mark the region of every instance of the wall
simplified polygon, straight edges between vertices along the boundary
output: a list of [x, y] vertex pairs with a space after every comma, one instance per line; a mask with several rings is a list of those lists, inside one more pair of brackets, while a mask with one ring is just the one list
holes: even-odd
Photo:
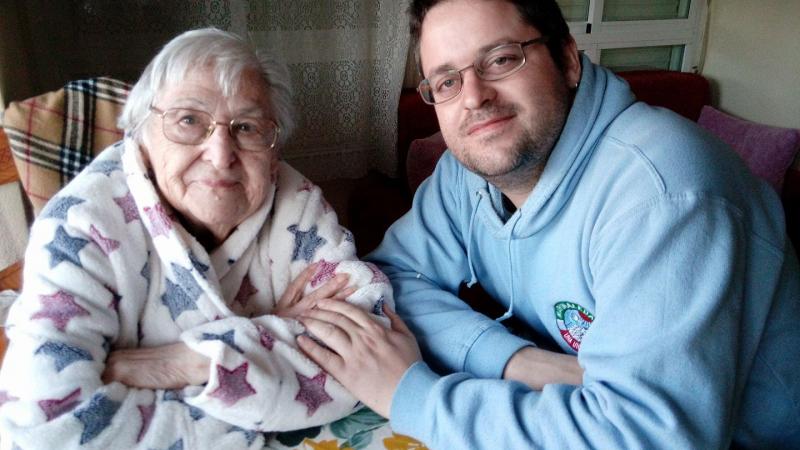
[[800, 0], [711, 0], [707, 36], [707, 45], [702, 73], [712, 81], [714, 104], [724, 111], [747, 120], [777, 126], [800, 128], [800, 28], [797, 23], [800, 16]]

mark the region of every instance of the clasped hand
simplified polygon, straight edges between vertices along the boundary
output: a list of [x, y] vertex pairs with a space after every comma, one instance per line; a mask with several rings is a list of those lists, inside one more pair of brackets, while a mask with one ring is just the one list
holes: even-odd
[[[102, 381], [107, 384], [116, 381], [135, 388], [154, 389], [176, 389], [191, 385], [202, 385], [208, 381], [210, 360], [203, 355], [194, 351], [182, 342], [159, 346], [112, 350], [107, 357], [105, 369], [102, 375]], [[354, 292], [355, 288], [347, 288], [348, 277], [345, 273], [337, 275], [309, 294], [304, 296], [304, 288], [316, 272], [317, 264], [311, 264], [293, 280], [284, 292], [272, 313], [285, 318], [295, 318], [313, 308], [319, 302], [326, 299], [340, 301], [345, 299]]]

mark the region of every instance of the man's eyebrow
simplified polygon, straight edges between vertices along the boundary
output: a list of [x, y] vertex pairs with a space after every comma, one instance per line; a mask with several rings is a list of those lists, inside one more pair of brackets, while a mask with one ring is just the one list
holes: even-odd
[[[519, 42], [511, 37], [503, 37], [505, 38], [500, 38], [479, 48], [475, 56], [476, 58], [481, 55], [499, 46]], [[438, 75], [438, 74], [453, 70], [458, 70], [463, 69], [463, 67], [457, 68], [451, 63], [445, 63], [435, 67], [428, 76]], [[472, 63], [476, 62], [473, 58]]]

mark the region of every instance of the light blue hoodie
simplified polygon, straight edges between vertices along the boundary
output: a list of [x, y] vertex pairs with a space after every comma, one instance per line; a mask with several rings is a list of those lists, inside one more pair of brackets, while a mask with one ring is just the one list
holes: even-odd
[[[413, 436], [435, 449], [609, 448], [727, 448], [732, 441], [748, 447], [800, 449], [800, 270], [786, 233], [780, 201], [768, 185], [754, 178], [729, 148], [675, 113], [635, 101], [625, 82], [584, 57], [581, 84], [562, 134], [537, 185], [523, 206], [506, 220], [499, 191], [463, 167], [448, 150], [441, 159], [433, 176], [419, 187], [412, 210], [390, 228], [381, 246], [370, 256], [392, 280], [398, 310], [416, 334], [430, 367], [418, 362], [406, 372], [393, 398], [390, 421], [395, 431]], [[548, 385], [540, 392], [500, 379], [509, 357], [530, 343], [509, 333], [501, 323], [474, 312], [455, 295], [461, 282], [477, 282], [512, 314], [567, 353], [576, 354], [585, 372], [582, 386]]]

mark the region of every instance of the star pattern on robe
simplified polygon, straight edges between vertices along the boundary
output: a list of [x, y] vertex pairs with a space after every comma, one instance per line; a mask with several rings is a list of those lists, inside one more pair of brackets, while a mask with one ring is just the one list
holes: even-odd
[[247, 382], [246, 377], [249, 365], [245, 362], [231, 371], [221, 365], [217, 365], [217, 374], [220, 386], [208, 395], [217, 398], [227, 406], [231, 406], [243, 398], [252, 395], [256, 393], [255, 389]]
[[113, 418], [122, 403], [110, 399], [106, 396], [102, 394], [95, 394], [86, 407], [74, 412], [74, 416], [83, 424], [83, 430], [81, 434], [80, 444], [82, 445], [90, 441], [96, 437], [111, 424]]
[[182, 392], [178, 390], [165, 390], [162, 398], [165, 401], [175, 401], [181, 404], [189, 410], [190, 417], [195, 421], [197, 421], [205, 417], [205, 413], [201, 410], [184, 402]]
[[148, 256], [140, 272], [140, 275], [146, 280], [147, 284], [147, 291], [149, 291], [151, 280], [150, 266], [149, 259], [150, 253], [148, 250]]
[[297, 190], [297, 192], [301, 192], [305, 191], [309, 192], [313, 190], [314, 185], [310, 180], [306, 179], [304, 179], [300, 186]]
[[239, 432], [243, 433], [247, 443], [247, 445], [249, 448], [256, 439], [260, 433], [256, 431], [252, 430], [247, 430], [237, 426], [232, 426], [225, 432], [230, 433], [235, 432]]
[[112, 296], [111, 302], [109, 303], [108, 307], [118, 312], [119, 310], [119, 305], [122, 298], [114, 289], [109, 286], [105, 285], [103, 286], [109, 291]]
[[310, 282], [311, 287], [313, 288], [331, 279], [335, 276], [335, 271], [338, 266], [338, 262], [333, 263], [325, 261], [326, 260], [322, 259], [318, 262], [318, 266], [316, 271]]
[[259, 324], [257, 325], [257, 329], [259, 333], [259, 337], [260, 343], [263, 347], [272, 352], [274, 345], [275, 339], [272, 335], [266, 328]]
[[176, 320], [182, 313], [188, 310], [197, 310], [197, 300], [203, 292], [189, 270], [174, 263], [171, 263], [172, 269], [177, 282], [176, 284], [168, 278], [166, 280], [166, 288], [164, 293], [161, 298], [162, 303], [169, 309], [172, 320]]
[[79, 400], [81, 389], [77, 388], [69, 394], [62, 398], [58, 399], [50, 399], [42, 400], [37, 402], [39, 406], [46, 415], [46, 421], [48, 422], [65, 413], [74, 409], [80, 402]]
[[301, 388], [295, 398], [296, 401], [304, 404], [307, 408], [307, 416], [311, 417], [319, 407], [326, 403], [333, 401], [332, 397], [328, 395], [324, 388], [327, 377], [326, 372], [320, 372], [312, 378], [306, 377], [299, 373], [295, 373]]
[[148, 430], [154, 414], [155, 408], [155, 403], [147, 405], [137, 405], [141, 418], [142, 423], [138, 434], [136, 442], [140, 442]]
[[381, 296], [375, 303], [373, 306], [372, 311], [371, 311], [373, 315], [380, 316], [384, 316], [383, 307], [385, 300], [384, 296]]
[[294, 250], [293, 249], [292, 261], [302, 259], [309, 263], [312, 260], [316, 250], [327, 242], [325, 239], [317, 235], [317, 226], [315, 225], [311, 227], [308, 231], [301, 231], [297, 225], [291, 225], [286, 229], [295, 235]]
[[250, 280], [249, 275], [246, 274], [234, 299], [235, 302], [239, 304], [243, 307], [247, 307], [248, 300], [251, 296], [258, 292], [259, 292], [252, 284]]
[[52, 241], [44, 247], [50, 252], [50, 268], [53, 268], [63, 261], [68, 261], [79, 267], [83, 268], [78, 254], [89, 242], [88, 240], [71, 236], [67, 233], [62, 225], [59, 225]]
[[1, 407], [6, 403], [18, 400], [20, 398], [9, 395], [7, 391], [3, 390], [1, 391], [0, 392], [0, 407]]
[[172, 228], [172, 222], [165, 209], [161, 203], [157, 203], [154, 207], [145, 207], [144, 212], [148, 217], [150, 224], [150, 230], [154, 238], [160, 235], [168, 235]]
[[52, 341], [48, 341], [38, 348], [34, 354], [42, 354], [53, 358], [58, 373], [71, 364], [81, 360], [92, 361], [94, 360], [89, 352], [78, 347], [72, 346], [65, 343]]
[[126, 224], [139, 219], [139, 215], [135, 201], [131, 193], [129, 191], [125, 196], [121, 197], [114, 197], [113, 200], [118, 206], [121, 210]]
[[63, 332], [68, 324], [74, 317], [91, 315], [88, 311], [76, 303], [73, 296], [59, 289], [55, 294], [49, 295], [40, 295], [39, 297], [42, 305], [42, 309], [32, 315], [31, 319], [47, 319], [51, 320], [58, 330]]
[[77, 205], [85, 202], [85, 200], [72, 196], [57, 196], [48, 203], [41, 214], [41, 218], [53, 218], [62, 220], [66, 220], [69, 209]]
[[95, 161], [89, 166], [88, 173], [101, 173], [109, 177], [115, 171], [120, 170], [121, 167], [119, 161], [113, 161], [106, 160], [102, 161]]
[[120, 242], [116, 240], [108, 238], [102, 235], [98, 229], [94, 225], [90, 225], [90, 236], [94, 242], [98, 245], [106, 256], [107, 256], [115, 250], [120, 247]]
[[374, 263], [367, 262], [366, 265], [370, 270], [372, 272], [373, 276], [370, 283], [390, 283], [388, 278]]
[[203, 277], [203, 278], [207, 278], [205, 274], [210, 269], [209, 265], [203, 264], [193, 251], [189, 251], [189, 258], [192, 265]]
[[355, 241], [353, 233], [349, 230], [347, 228], [341, 227], [342, 232], [344, 235], [344, 239], [346, 242], [355, 243]]
[[243, 354], [244, 352], [235, 342], [234, 336], [235, 332], [233, 329], [222, 334], [206, 333], [202, 333], [201, 340], [217, 340], [221, 341], [239, 353]]
[[183, 450], [184, 446], [183, 447], [183, 442], [182, 438], [180, 439], [179, 439], [168, 448], [167, 450]]

